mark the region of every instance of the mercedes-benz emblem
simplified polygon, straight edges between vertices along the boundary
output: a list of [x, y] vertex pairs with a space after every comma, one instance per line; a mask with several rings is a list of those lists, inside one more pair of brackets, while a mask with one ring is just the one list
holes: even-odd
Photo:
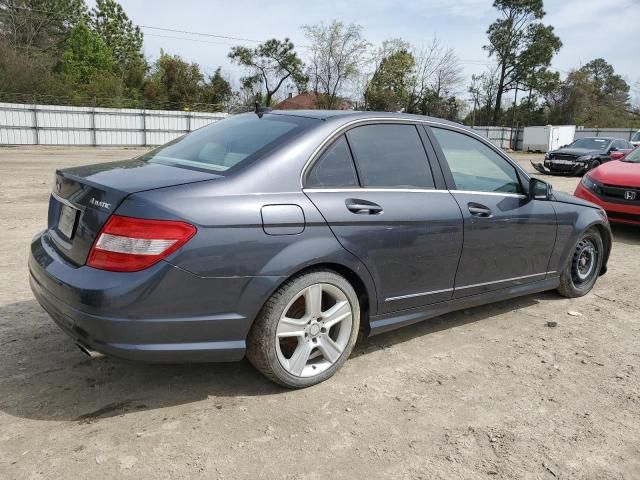
[[625, 191], [624, 197], [626, 201], [627, 200], [631, 201], [636, 199], [636, 192], [634, 191]]

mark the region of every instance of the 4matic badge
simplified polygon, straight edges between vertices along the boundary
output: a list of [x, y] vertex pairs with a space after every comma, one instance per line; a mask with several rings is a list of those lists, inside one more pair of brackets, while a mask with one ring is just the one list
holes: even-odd
[[94, 206], [104, 208], [108, 210], [111, 206], [111, 204], [103, 201], [99, 201], [92, 197], [89, 201], [90, 204]]

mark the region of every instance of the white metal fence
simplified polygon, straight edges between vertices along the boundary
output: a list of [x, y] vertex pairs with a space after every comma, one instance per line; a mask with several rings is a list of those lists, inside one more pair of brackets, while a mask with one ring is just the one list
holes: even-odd
[[160, 145], [186, 133], [208, 124], [225, 118], [229, 114], [219, 113], [126, 109], [120, 109], [0, 103], [0, 145], [74, 145], [97, 146], [141, 146]]
[[[96, 146], [144, 146], [161, 145], [177, 137], [203, 126], [228, 117], [228, 113], [218, 113], [129, 109], [121, 109], [0, 103], [0, 145], [73, 145]], [[521, 150], [523, 142], [523, 128], [517, 128], [489, 126], [474, 126], [473, 128], [501, 148]], [[614, 137], [629, 140], [637, 130], [631, 129], [577, 128], [575, 137], [600, 136]]]

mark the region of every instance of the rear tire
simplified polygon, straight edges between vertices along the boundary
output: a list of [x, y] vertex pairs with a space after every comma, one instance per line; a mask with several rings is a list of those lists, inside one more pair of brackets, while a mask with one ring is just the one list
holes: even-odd
[[603, 262], [604, 250], [602, 238], [597, 229], [591, 228], [583, 233], [572, 250], [563, 270], [560, 277], [560, 285], [557, 290], [561, 295], [570, 298], [580, 297], [586, 295], [593, 287], [598, 277], [602, 267]]
[[351, 354], [358, 336], [360, 321], [360, 308], [356, 292], [347, 280], [331, 270], [314, 270], [292, 278], [279, 288], [266, 303], [252, 327], [247, 338], [247, 357], [254, 367], [272, 381], [289, 388], [305, 388], [330, 378], [344, 363]]

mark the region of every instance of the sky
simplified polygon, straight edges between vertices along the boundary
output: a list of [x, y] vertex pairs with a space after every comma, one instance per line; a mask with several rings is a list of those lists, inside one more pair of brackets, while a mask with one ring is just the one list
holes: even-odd
[[[486, 29], [497, 16], [491, 0], [330, 0], [315, 1], [293, 0], [180, 0], [119, 0], [134, 23], [146, 27], [155, 27], [258, 40], [289, 37], [297, 46], [304, 46], [305, 39], [299, 27], [305, 24], [329, 23], [334, 19], [362, 25], [365, 38], [375, 46], [390, 38], [401, 38], [417, 46], [427, 46], [435, 35], [445, 46], [453, 48], [461, 62], [467, 81], [475, 73], [483, 72], [490, 61], [482, 47], [486, 42]], [[640, 0], [544, 0], [544, 7], [547, 14], [543, 22], [553, 25], [564, 45], [551, 64], [564, 77], [569, 70], [578, 68], [594, 58], [603, 57], [632, 85], [634, 98], [640, 96], [640, 64], [638, 60]], [[161, 49], [170, 54], [178, 54], [187, 60], [197, 62], [206, 73], [212, 73], [219, 65], [227, 77], [236, 82], [243, 72], [226, 57], [231, 46], [239, 44], [250, 46], [256, 43], [142, 28], [145, 35], [144, 53], [151, 59], [157, 58]]]

